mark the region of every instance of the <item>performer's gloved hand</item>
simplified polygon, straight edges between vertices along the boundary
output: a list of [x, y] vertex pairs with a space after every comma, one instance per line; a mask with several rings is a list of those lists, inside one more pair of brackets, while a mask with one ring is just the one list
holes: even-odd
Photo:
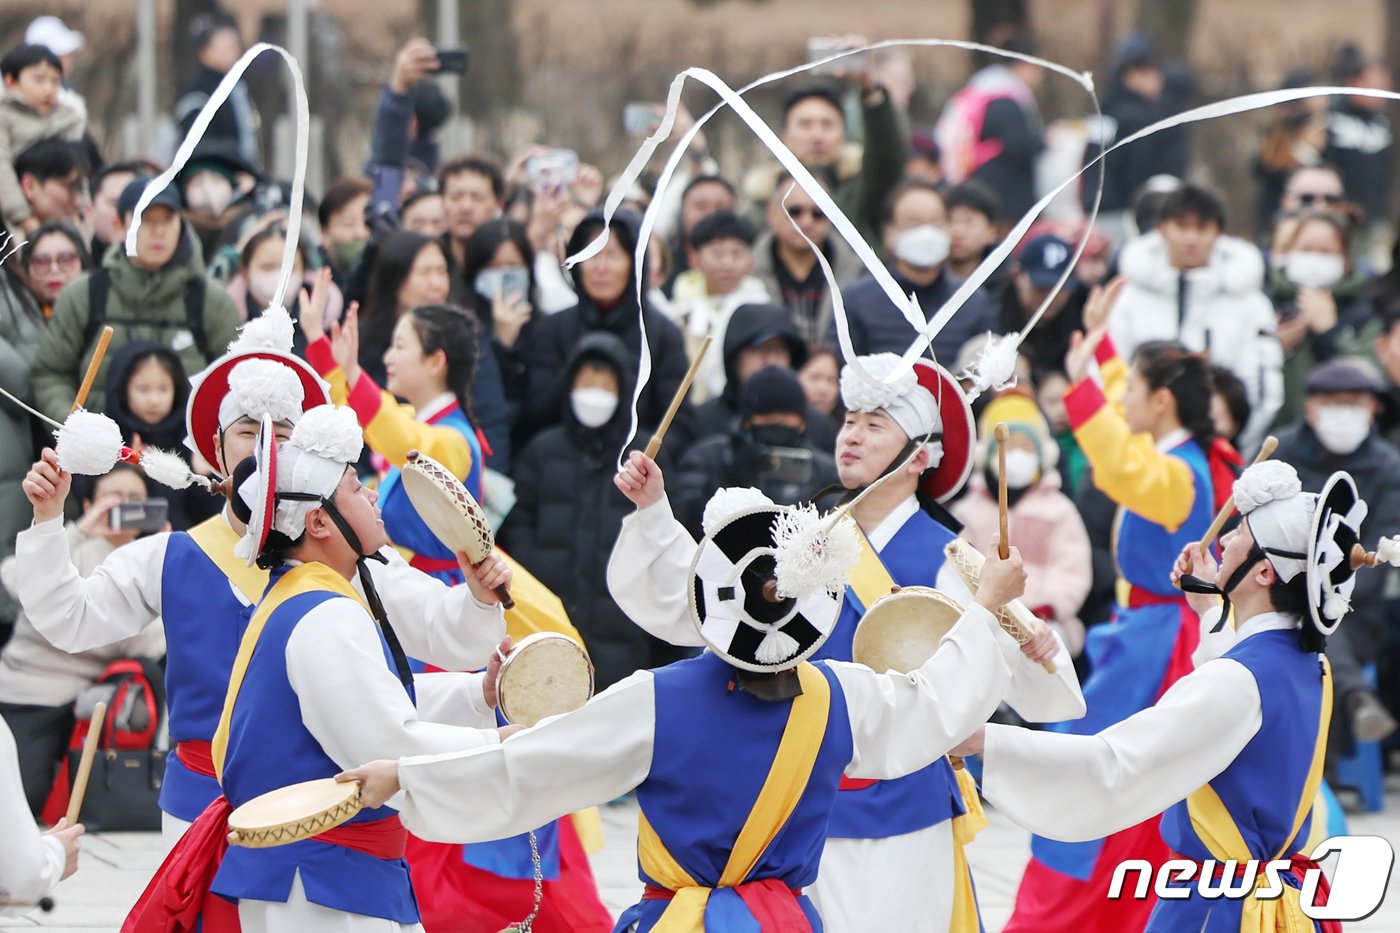
[[[1192, 542], [1187, 544], [1175, 562], [1171, 575], [1171, 583], [1180, 589], [1180, 577], [1187, 575], [1193, 576], [1208, 584], [1218, 584], [1219, 567], [1207, 548], [1202, 546], [1200, 542]], [[1186, 592], [1185, 597], [1189, 607], [1199, 615], [1203, 615], [1208, 611], [1219, 606], [1220, 602], [1218, 597], [1210, 594]]]
[[998, 550], [994, 543], [987, 556], [981, 572], [978, 591], [974, 601], [993, 612], [1024, 594], [1027, 577], [1018, 549], [1013, 546], [1008, 549], [1008, 557], [1004, 560], [1000, 559]]
[[343, 783], [354, 781], [361, 784], [361, 806], [367, 809], [376, 808], [383, 805], [400, 790], [397, 760], [377, 760], [359, 767], [336, 775], [336, 780]]
[[513, 575], [511, 568], [496, 551], [492, 552], [478, 564], [472, 565], [464, 552], [458, 552], [456, 556], [472, 594], [477, 601], [487, 605], [493, 605], [501, 602], [495, 591], [498, 587], [510, 585]]
[[33, 464], [22, 483], [22, 487], [34, 510], [34, 522], [38, 524], [62, 516], [65, 502], [71, 488], [72, 476], [60, 468], [57, 452], [51, 448], [44, 448], [40, 460]]
[[632, 451], [614, 478], [615, 485], [640, 510], [657, 503], [665, 496], [664, 479], [662, 471], [654, 460], [640, 451]]
[[500, 670], [512, 648], [512, 638], [507, 634], [500, 643], [497, 649], [490, 657], [483, 681], [483, 696], [489, 709], [497, 709], [499, 698], [496, 687]]

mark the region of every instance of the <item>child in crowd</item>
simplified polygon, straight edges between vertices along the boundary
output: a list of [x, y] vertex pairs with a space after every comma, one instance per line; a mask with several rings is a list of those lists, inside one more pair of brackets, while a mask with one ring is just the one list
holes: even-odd
[[81, 140], [86, 128], [86, 108], [82, 97], [63, 87], [63, 66], [58, 56], [42, 45], [21, 45], [6, 53], [0, 63], [5, 93], [0, 99], [0, 215], [27, 234], [39, 226], [40, 220], [34, 216], [13, 166], [14, 159], [28, 147], [44, 139], [56, 137], [72, 141]]

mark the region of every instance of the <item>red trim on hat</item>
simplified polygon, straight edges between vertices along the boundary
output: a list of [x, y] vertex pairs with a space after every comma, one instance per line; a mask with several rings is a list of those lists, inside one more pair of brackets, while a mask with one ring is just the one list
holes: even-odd
[[260, 455], [258, 464], [259, 482], [258, 489], [262, 493], [261, 500], [257, 505], [262, 514], [262, 523], [259, 530], [259, 537], [253, 552], [254, 561], [260, 555], [267, 541], [274, 522], [276, 507], [277, 469], [277, 458], [278, 446], [275, 434], [265, 420], [259, 436]]
[[914, 362], [914, 371], [919, 384], [937, 400], [942, 428], [943, 457], [938, 466], [923, 473], [920, 483], [923, 492], [940, 502], [946, 501], [961, 488], [970, 474], [975, 457], [976, 435], [975, 422], [971, 408], [959, 384], [949, 372], [937, 364], [921, 359]]
[[[215, 439], [220, 433], [218, 420], [219, 408], [228, 391], [228, 379], [231, 371], [237, 364], [249, 359], [266, 359], [286, 365], [298, 375], [304, 390], [303, 411], [331, 402], [327, 386], [305, 361], [291, 354], [270, 350], [257, 350], [227, 355], [211, 364], [191, 393], [187, 408], [186, 426], [188, 435], [196, 451], [213, 467], [218, 468], [217, 450]], [[234, 465], [228, 465], [230, 472]]]

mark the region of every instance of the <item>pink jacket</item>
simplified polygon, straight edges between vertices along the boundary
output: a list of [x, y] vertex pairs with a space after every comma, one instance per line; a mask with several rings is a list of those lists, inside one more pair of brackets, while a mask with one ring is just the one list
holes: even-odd
[[[1055, 620], [1068, 628], [1079, 628], [1077, 614], [1090, 590], [1092, 582], [1091, 547], [1088, 534], [1074, 503], [1060, 491], [1061, 481], [1058, 473], [1053, 470], [1046, 474], [1009, 509], [1008, 521], [1010, 541], [1020, 552], [1028, 577], [1023, 603], [1030, 608], [1050, 606]], [[998, 532], [998, 509], [994, 491], [989, 491], [982, 473], [975, 470], [969, 480], [967, 493], [950, 506], [951, 513], [966, 526], [960, 535], [984, 553], [991, 549]]]

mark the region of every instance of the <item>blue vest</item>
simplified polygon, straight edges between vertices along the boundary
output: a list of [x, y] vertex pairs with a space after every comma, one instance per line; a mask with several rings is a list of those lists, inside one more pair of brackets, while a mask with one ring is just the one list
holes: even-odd
[[[1223, 656], [1244, 665], [1254, 678], [1262, 703], [1262, 727], [1232, 763], [1208, 783], [1220, 798], [1247, 845], [1250, 857], [1263, 861], [1292, 855], [1309, 835], [1311, 812], [1294, 838], [1292, 824], [1303, 795], [1318, 739], [1323, 687], [1321, 656], [1301, 650], [1296, 629], [1261, 632], [1246, 638]], [[1205, 900], [1195, 896], [1184, 900], [1159, 900], [1147, 929], [1157, 931], [1189, 929], [1238, 933], [1242, 903], [1237, 900]], [[1162, 817], [1160, 833], [1175, 853], [1200, 862], [1214, 857], [1194, 830], [1186, 800], [1172, 806]], [[1281, 880], [1293, 887], [1300, 886], [1297, 877], [1284, 873]]]
[[[767, 702], [729, 686], [734, 671], [716, 655], [710, 652], [654, 671], [655, 713], [654, 747], [649, 775], [636, 791], [639, 806], [677, 863], [700, 885], [717, 885], [735, 842], [768, 775], [791, 709], [791, 702]], [[827, 833], [827, 820], [842, 775], [854, 752], [845, 700], [839, 681], [823, 663], [817, 665], [831, 687], [830, 710], [825, 733], [809, 781], [792, 815], [749, 876], [749, 880], [776, 879], [798, 890], [814, 883]], [[706, 929], [742, 930], [757, 929], [751, 915], [733, 890], [713, 891], [706, 909]], [[670, 902], [646, 899], [623, 914], [616, 929], [624, 930], [637, 921], [640, 930], [649, 930]], [[799, 899], [815, 930], [822, 929], [810, 901]], [[656, 884], [643, 873], [643, 882]]]
[[[831, 817], [828, 835], [839, 838], [882, 838], [901, 835], [927, 828], [966, 812], [956, 779], [946, 757], [928, 767], [899, 779], [879, 781], [871, 786], [839, 792]], [[921, 510], [906, 521], [878, 556], [895, 582], [901, 586], [934, 586], [945, 559], [943, 548], [957, 536]], [[851, 659], [853, 635], [865, 609], [849, 587], [833, 633], [813, 657], [847, 661]]]
[[[169, 535], [161, 575], [163, 621], [167, 646], [166, 685], [171, 741], [210, 741], [218, 725], [235, 655], [255, 607], [241, 602], [230, 581], [188, 534], [182, 532]], [[190, 823], [221, 793], [216, 779], [192, 772], [172, 753], [168, 757], [159, 803], [161, 810]]]
[[1116, 560], [1121, 576], [1131, 584], [1162, 596], [1180, 596], [1179, 592], [1171, 585], [1170, 574], [1176, 559], [1187, 544], [1200, 539], [1214, 517], [1213, 490], [1207, 458], [1195, 440], [1187, 440], [1169, 451], [1169, 455], [1183, 461], [1191, 471], [1195, 492], [1188, 517], [1175, 532], [1123, 508], [1116, 536]]
[[[455, 562], [454, 553], [442, 544], [428, 528], [412, 504], [400, 480], [400, 470], [396, 467], [389, 470], [379, 485], [381, 515], [390, 540], [397, 546], [424, 557]], [[429, 423], [455, 429], [466, 439], [471, 451], [471, 466], [468, 476], [460, 478], [470, 493], [479, 501], [481, 497], [482, 454], [475, 430], [458, 404], [454, 403]], [[454, 567], [450, 570], [432, 571], [432, 575], [452, 586], [464, 582], [460, 569]]]
[[[224, 794], [234, 808], [270, 790], [304, 781], [330, 777], [342, 771], [303, 724], [298, 697], [287, 679], [285, 645], [300, 619], [325, 601], [344, 597], [334, 593], [315, 591], [290, 597], [272, 612], [253, 653], [232, 714], [223, 775]], [[298, 872], [307, 900], [329, 908], [409, 924], [418, 923], [419, 915], [405, 860], [384, 860], [337, 845], [309, 840], [271, 848], [229, 847], [211, 889], [226, 898], [286, 902]], [[397, 812], [388, 807], [360, 811], [349, 823], [366, 822], [391, 817]], [[380, 632], [386, 666], [393, 670], [391, 654]]]

